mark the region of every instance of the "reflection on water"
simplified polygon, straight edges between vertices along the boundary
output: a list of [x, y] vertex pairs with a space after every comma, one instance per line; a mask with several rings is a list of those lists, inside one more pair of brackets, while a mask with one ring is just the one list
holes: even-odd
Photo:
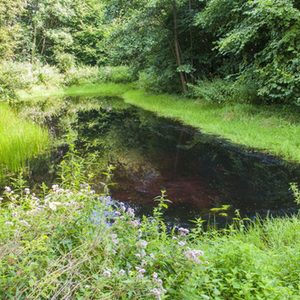
[[266, 210], [281, 211], [293, 206], [293, 198], [289, 188], [289, 183], [300, 179], [300, 168], [265, 155], [247, 151], [225, 141], [204, 135], [192, 128], [171, 120], [158, 117], [151, 113], [125, 104], [120, 99], [96, 99], [102, 103], [100, 109], [79, 112], [77, 121], [74, 125], [78, 132], [77, 146], [84, 152], [97, 152], [105, 164], [109, 162], [116, 166], [115, 177], [116, 185], [112, 192], [114, 198], [138, 207], [143, 213], [151, 210], [154, 204], [153, 198], [158, 195], [162, 189], [166, 189], [169, 199], [173, 202], [168, 211], [170, 217], [182, 219], [191, 219], [210, 208], [226, 203], [245, 212], [262, 212]]

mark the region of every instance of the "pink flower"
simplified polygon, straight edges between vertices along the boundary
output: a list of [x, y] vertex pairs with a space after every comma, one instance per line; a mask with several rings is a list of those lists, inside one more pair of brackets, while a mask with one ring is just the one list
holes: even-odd
[[201, 262], [202, 261], [198, 258], [204, 255], [204, 252], [200, 250], [190, 250], [190, 249], [186, 251], [185, 250], [184, 254], [188, 260], [192, 261], [197, 264], [200, 264]]
[[185, 228], [181, 227], [178, 229], [179, 235], [183, 236], [187, 236], [185, 235], [189, 234], [189, 230]]

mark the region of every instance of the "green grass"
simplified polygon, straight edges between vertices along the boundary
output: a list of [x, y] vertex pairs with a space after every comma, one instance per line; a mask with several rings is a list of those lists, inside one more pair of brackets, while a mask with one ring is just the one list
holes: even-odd
[[219, 136], [237, 144], [253, 148], [293, 161], [300, 162], [300, 123], [295, 113], [281, 111], [280, 108], [275, 109], [269, 106], [257, 106], [246, 104], [216, 105], [194, 100], [164, 94], [160, 95], [152, 95], [139, 90], [133, 90], [126, 92], [123, 96], [124, 100], [128, 103], [156, 113], [158, 115], [173, 118], [200, 129], [202, 132]]
[[261, 106], [246, 104], [229, 104], [219, 105], [172, 95], [164, 94], [149, 94], [142, 90], [134, 89], [134, 85], [107, 83], [71, 87], [64, 90], [53, 91], [47, 95], [43, 95], [39, 93], [27, 95], [29, 97], [36, 97], [38, 98], [53, 95], [58, 96], [115, 96], [122, 97], [125, 102], [156, 113], [157, 115], [179, 120], [185, 124], [193, 126], [204, 133], [215, 135], [228, 140], [239, 145], [244, 146], [277, 156], [290, 161], [300, 162], [300, 130], [299, 111], [293, 111], [282, 106]]
[[49, 143], [49, 137], [47, 131], [32, 123], [21, 119], [5, 104], [0, 104], [0, 178], [5, 169], [9, 171], [18, 171], [21, 167], [25, 165], [26, 161], [32, 158], [45, 150]]

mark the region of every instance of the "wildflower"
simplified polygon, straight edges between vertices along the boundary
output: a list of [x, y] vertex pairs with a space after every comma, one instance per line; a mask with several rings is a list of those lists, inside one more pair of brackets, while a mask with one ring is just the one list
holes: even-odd
[[130, 224], [134, 227], [138, 227], [140, 225], [140, 221], [138, 220], [132, 220], [134, 221], [130, 221]]
[[52, 201], [54, 202], [49, 202], [48, 207], [49, 205], [49, 207], [52, 211], [56, 211], [57, 210], [57, 206], [61, 205], [61, 202], [56, 202]]
[[117, 234], [111, 234], [112, 241], [114, 244], [118, 244], [119, 242], [120, 241], [116, 238], [118, 237]]
[[30, 225], [27, 221], [23, 220], [20, 220], [20, 224], [21, 224], [27, 227], [30, 227]]
[[11, 187], [7, 186], [4, 187], [6, 188], [4, 188], [6, 193], [11, 193], [12, 191]]
[[135, 212], [133, 208], [129, 208], [127, 209], [127, 213], [130, 217], [134, 217], [135, 216]]
[[189, 234], [189, 230], [185, 228], [181, 227], [178, 229], [179, 234], [182, 236], [187, 236], [185, 235]]
[[204, 255], [204, 252], [200, 250], [190, 250], [190, 249], [186, 251], [185, 250], [184, 254], [188, 260], [192, 261], [197, 264], [200, 264], [201, 262], [199, 258], [200, 257]]
[[120, 204], [120, 208], [124, 213], [126, 210], [126, 208], [124, 204], [122, 203]]
[[30, 189], [29, 188], [25, 188], [24, 191], [26, 195], [29, 195], [30, 193]]
[[110, 270], [106, 270], [103, 272], [103, 276], [109, 278], [111, 277], [111, 271]]
[[123, 276], [124, 275], [126, 274], [126, 271], [122, 269], [119, 271], [119, 275]]
[[52, 190], [55, 191], [59, 189], [59, 186], [57, 185], [52, 185]]
[[178, 244], [179, 246], [184, 247], [186, 244], [186, 242], [184, 241], [179, 241]]
[[142, 249], [147, 247], [148, 243], [148, 242], [144, 240], [141, 240], [137, 242], [136, 245], [137, 247], [142, 248]]
[[114, 214], [114, 215], [118, 217], [119, 216], [121, 216], [121, 213], [119, 211], [115, 211]]
[[155, 288], [151, 290], [151, 293], [155, 296], [157, 300], [161, 300], [161, 296], [166, 292], [166, 290], [161, 288]]
[[144, 273], [146, 273], [146, 270], [143, 268], [137, 267], [135, 268], [138, 272], [138, 278], [143, 278], [144, 277]]
[[14, 223], [10, 221], [6, 221], [5, 224], [5, 225], [10, 226], [14, 225]]

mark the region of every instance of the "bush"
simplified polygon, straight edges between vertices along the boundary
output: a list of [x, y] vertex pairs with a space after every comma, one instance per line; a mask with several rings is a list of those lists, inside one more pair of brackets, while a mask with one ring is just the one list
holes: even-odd
[[130, 67], [126, 66], [106, 66], [108, 67], [104, 67], [100, 68], [99, 77], [100, 80], [106, 82], [122, 83], [126, 83], [133, 82], [134, 80], [134, 75]]
[[189, 92], [191, 97], [198, 98], [202, 99], [209, 102], [223, 104], [221, 103], [236, 102], [253, 102], [257, 98], [256, 91], [255, 87], [248, 83], [243, 83], [238, 81], [234, 82], [221, 79], [215, 79], [212, 81], [207, 80], [199, 81], [194, 85], [189, 85], [190, 90]]
[[150, 68], [148, 69], [143, 71], [139, 73], [139, 78], [138, 83], [139, 87], [147, 91], [155, 92], [157, 93], [162, 92], [177, 93], [181, 91], [181, 85], [178, 78], [178, 74], [173, 72], [175, 71], [170, 69], [166, 69], [162, 71], [160, 71], [154, 70]]
[[41, 84], [51, 86], [58, 86], [62, 83], [63, 77], [59, 72], [57, 68], [47, 65], [42, 65], [39, 63], [34, 64], [28, 63], [24, 63], [9, 61], [7, 61], [0, 64], [0, 97], [6, 99], [12, 99], [16, 98], [16, 91], [22, 89], [29, 89], [36, 85]]
[[65, 73], [64, 84], [68, 86], [75, 85], [79, 85], [89, 83], [94, 83], [100, 80], [99, 75], [99, 69], [98, 67], [84, 66], [79, 66], [77, 67], [73, 67], [66, 71]]
[[56, 65], [59, 69], [61, 72], [65, 72], [75, 66], [75, 59], [74, 55], [66, 53], [57, 53], [55, 56]]

